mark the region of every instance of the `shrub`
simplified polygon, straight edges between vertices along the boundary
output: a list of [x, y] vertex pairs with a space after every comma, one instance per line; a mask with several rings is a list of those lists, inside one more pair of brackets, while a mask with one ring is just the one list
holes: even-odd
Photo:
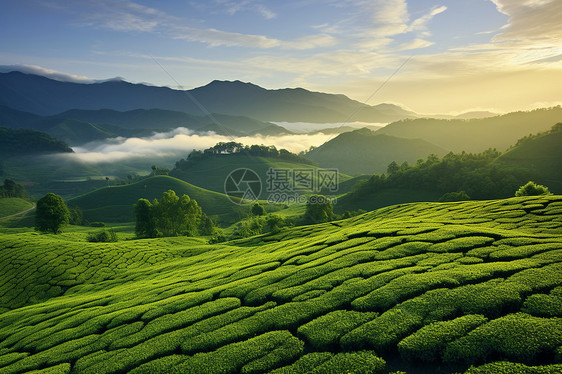
[[476, 328], [467, 335], [448, 344], [444, 352], [444, 360], [448, 362], [461, 362], [472, 363], [485, 361], [490, 355], [496, 355], [502, 358], [526, 362], [533, 362], [541, 355], [549, 352], [553, 355], [556, 348], [562, 344], [562, 319], [556, 318], [549, 319], [536, 317], [521, 313], [508, 315], [489, 322]]
[[549, 190], [546, 186], [536, 184], [535, 182], [531, 181], [528, 182], [528, 183], [522, 186], [516, 191], [515, 196], [517, 197], [526, 196], [530, 196], [549, 195], [551, 194]]
[[366, 374], [376, 374], [383, 373], [385, 370], [386, 362], [371, 351], [358, 351], [360, 352], [338, 353], [310, 372], [310, 374], [334, 374], [343, 373]]
[[244, 341], [227, 345], [219, 348], [213, 352], [196, 354], [174, 368], [170, 373], [206, 373], [210, 374], [217, 373], [232, 373], [236, 372], [247, 373], [266, 372], [287, 363], [302, 354], [304, 343], [293, 336], [287, 331], [272, 331]]
[[298, 330], [298, 336], [302, 337], [307, 341], [315, 348], [319, 350], [329, 350], [338, 347], [340, 337], [344, 335], [359, 326], [373, 319], [377, 313], [364, 313], [353, 311], [337, 310], [320, 317], [302, 326]]
[[558, 287], [552, 291], [550, 295], [544, 294], [535, 294], [528, 297], [525, 301], [521, 310], [532, 315], [548, 317], [562, 317], [562, 287]]
[[280, 368], [274, 370], [269, 373], [271, 374], [295, 374], [308, 373], [317, 367], [331, 358], [333, 354], [326, 352], [313, 352], [300, 357], [297, 361], [290, 365]]
[[447, 343], [463, 336], [481, 324], [487, 322], [487, 318], [481, 315], [467, 315], [450, 321], [436, 322], [425, 326], [413, 334], [402, 340], [398, 345], [399, 352], [404, 359], [418, 359], [424, 361], [435, 361], [440, 358], [441, 353]]
[[444, 194], [440, 197], [438, 201], [441, 202], [450, 202], [463, 201], [470, 200], [470, 198], [466, 192], [461, 190], [462, 191], [454, 192], [449, 192]]
[[502, 361], [500, 362], [496, 362], [485, 364], [481, 366], [469, 368], [464, 374], [515, 374], [513, 373], [522, 374], [559, 374], [562, 370], [562, 365], [529, 366], [519, 363], [515, 363]]
[[117, 236], [114, 230], [112, 229], [108, 229], [110, 230], [104, 230], [94, 233], [92, 233], [88, 234], [86, 240], [93, 243], [100, 242], [106, 243], [111, 242], [117, 242], [118, 240]]

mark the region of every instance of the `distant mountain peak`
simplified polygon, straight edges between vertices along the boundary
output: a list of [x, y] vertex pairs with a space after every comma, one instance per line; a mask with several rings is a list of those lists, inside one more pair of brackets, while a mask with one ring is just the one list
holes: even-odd
[[[394, 105], [372, 106], [351, 99], [346, 96], [310, 91], [300, 87], [295, 88], [267, 89], [251, 83], [238, 80], [215, 80], [204, 86], [185, 91], [114, 79], [105, 82], [73, 83], [58, 81], [36, 75], [17, 73], [0, 73], [0, 104], [22, 111], [43, 115], [52, 115], [72, 109], [94, 110], [103, 109], [113, 109], [119, 111], [128, 111], [136, 109], [162, 109], [201, 115], [203, 107], [208, 112], [249, 117], [263, 121], [333, 123], [340, 123], [354, 113], [353, 120], [372, 123], [390, 122], [406, 118], [418, 117], [413, 113]], [[190, 100], [188, 92], [196, 101]]]

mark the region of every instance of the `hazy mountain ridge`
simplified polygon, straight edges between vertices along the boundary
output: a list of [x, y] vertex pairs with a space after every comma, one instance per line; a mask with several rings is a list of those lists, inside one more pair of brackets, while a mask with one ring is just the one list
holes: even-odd
[[278, 125], [269, 122], [265, 122], [242, 116], [215, 114], [209, 117], [191, 115], [187, 113], [160, 109], [139, 109], [123, 112], [111, 109], [89, 110], [72, 109], [52, 116], [43, 116], [21, 111], [5, 106], [0, 106], [0, 126], [18, 129], [23, 128], [33, 129], [47, 133], [70, 144], [77, 145], [92, 141], [121, 136], [125, 137], [150, 135], [153, 131], [167, 131], [182, 127], [201, 133], [212, 131], [220, 135], [235, 136], [243, 136], [259, 134], [270, 135], [290, 134], [290, 131]]
[[424, 158], [430, 154], [444, 155], [447, 150], [421, 139], [409, 139], [383, 134], [365, 128], [341, 134], [320, 146], [308, 152], [305, 156], [317, 162], [322, 167], [338, 168], [341, 172], [356, 175], [361, 174], [384, 173], [388, 165], [393, 161], [415, 163], [417, 159]]
[[528, 135], [548, 130], [555, 124], [562, 121], [562, 107], [558, 106], [550, 108], [537, 109], [525, 112], [514, 112], [495, 117], [478, 119], [440, 119], [428, 118], [408, 119], [392, 123], [377, 131], [378, 134], [384, 134], [407, 138], [419, 138], [449, 150], [457, 152], [481, 152], [489, 148], [496, 148], [500, 150], [504, 150], [516, 143], [518, 139]]
[[112, 109], [120, 111], [127, 111], [137, 109], [163, 109], [183, 112], [196, 115], [202, 115], [201, 108], [193, 101], [193, 97], [211, 113], [217, 113], [248, 116], [263, 121], [273, 121], [340, 122], [348, 120], [350, 115], [354, 113], [353, 120], [371, 122], [386, 122], [415, 117], [414, 113], [391, 104], [371, 106], [360, 103], [345, 96], [310, 91], [300, 88], [290, 89], [268, 90], [250, 83], [243, 83], [239, 81], [214, 81], [205, 86], [185, 91], [119, 81], [86, 84], [55, 81], [44, 77], [16, 72], [0, 73], [0, 104], [19, 110], [44, 115], [52, 115], [72, 109]]

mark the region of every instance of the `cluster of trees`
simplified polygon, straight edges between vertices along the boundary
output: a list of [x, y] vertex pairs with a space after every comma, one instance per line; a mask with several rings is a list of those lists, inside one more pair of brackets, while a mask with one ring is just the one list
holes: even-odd
[[10, 197], [26, 199], [27, 200], [32, 199], [28, 193], [25, 189], [23, 185], [17, 183], [10, 179], [5, 179], [3, 185], [0, 186], [0, 198], [6, 198]]
[[386, 174], [374, 175], [368, 180], [358, 183], [351, 192], [351, 197], [360, 198], [371, 193], [384, 189], [394, 188], [417, 189], [436, 191], [442, 194], [459, 191], [463, 191], [465, 195], [475, 199], [483, 199], [504, 198], [512, 196], [514, 191], [525, 182], [534, 177], [531, 170], [525, 168], [510, 166], [494, 162], [501, 153], [492, 148], [484, 152], [477, 154], [463, 152], [455, 154], [451, 152], [442, 158], [432, 155], [428, 156], [426, 160], [421, 159], [417, 161], [416, 165], [409, 165], [406, 161], [399, 166], [395, 161], [388, 165]]
[[24, 154], [55, 153], [62, 152], [73, 152], [73, 150], [65, 143], [56, 139], [45, 133], [33, 130], [25, 129], [11, 129], [3, 127], [0, 127], [0, 155], [5, 156], [20, 156]]
[[186, 159], [178, 160], [175, 165], [176, 169], [185, 170], [199, 161], [205, 159], [221, 155], [230, 155], [243, 154], [258, 157], [268, 157], [293, 162], [307, 164], [315, 164], [311, 160], [290, 152], [284, 148], [279, 150], [274, 146], [257, 145], [245, 146], [241, 143], [231, 141], [233, 142], [219, 142], [214, 146], [202, 151], [198, 150], [193, 150]]
[[151, 238], [163, 236], [173, 236], [186, 235], [191, 236], [198, 235], [212, 235], [215, 229], [215, 224], [202, 210], [195, 200], [191, 199], [186, 195], [178, 197], [173, 189], [164, 192], [160, 200], [154, 199], [151, 203], [149, 200], [142, 198], [138, 200], [134, 207], [136, 222], [135, 232], [138, 238]]

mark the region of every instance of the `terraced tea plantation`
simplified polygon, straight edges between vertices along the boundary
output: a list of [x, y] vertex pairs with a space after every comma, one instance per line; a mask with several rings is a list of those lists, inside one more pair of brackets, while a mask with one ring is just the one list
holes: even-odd
[[7, 373], [308, 373], [437, 373], [562, 373], [562, 196], [553, 196], [480, 202], [407, 204], [385, 208], [343, 221], [292, 229], [269, 235], [209, 246], [203, 240], [186, 238], [135, 240], [104, 244], [70, 241], [61, 237], [29, 233], [0, 235], [0, 373]]

